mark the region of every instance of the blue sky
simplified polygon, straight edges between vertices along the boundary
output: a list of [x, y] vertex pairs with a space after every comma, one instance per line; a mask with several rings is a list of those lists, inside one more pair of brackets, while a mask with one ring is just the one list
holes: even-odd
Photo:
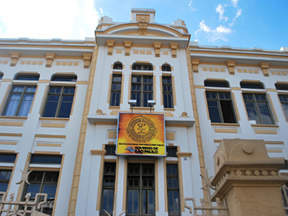
[[156, 10], [156, 22], [162, 24], [169, 24], [178, 19], [184, 20], [191, 35], [191, 41], [197, 40], [200, 45], [207, 45], [218, 46], [225, 45], [233, 47], [251, 48], [253, 47], [278, 50], [282, 47], [288, 47], [288, 26], [287, 22], [288, 6], [288, 0], [177, 0], [124, 0], [120, 1], [112, 0], [51, 0], [47, 1], [35, 0], [10, 0], [2, 3], [0, 9], [0, 38], [14, 38], [25, 37], [39, 39], [61, 38], [64, 39], [77, 39], [82, 40], [86, 37], [93, 37], [94, 31], [100, 17], [107, 16], [118, 22], [126, 22], [130, 21], [130, 16], [131, 8], [150, 8]]

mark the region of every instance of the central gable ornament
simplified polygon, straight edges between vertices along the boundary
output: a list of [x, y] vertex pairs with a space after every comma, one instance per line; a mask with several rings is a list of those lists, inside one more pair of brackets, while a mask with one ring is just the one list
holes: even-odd
[[150, 16], [148, 15], [137, 15], [136, 18], [137, 24], [138, 22], [139, 34], [141, 35], [145, 35], [147, 34], [147, 30], [148, 24], [150, 21]]

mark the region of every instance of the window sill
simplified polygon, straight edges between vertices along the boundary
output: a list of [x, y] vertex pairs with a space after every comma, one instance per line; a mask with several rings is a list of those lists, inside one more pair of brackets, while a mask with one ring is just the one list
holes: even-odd
[[61, 121], [69, 121], [69, 118], [65, 118], [51, 117], [40, 117], [39, 120], [43, 120], [54, 121], [56, 120]]
[[120, 106], [109, 106], [109, 109], [120, 109]]
[[164, 111], [175, 111], [175, 108], [164, 108]]
[[251, 124], [251, 127], [260, 127], [273, 128], [279, 128], [279, 126], [277, 125], [263, 124]]
[[27, 119], [26, 115], [25, 117], [15, 116], [0, 116], [0, 119], [10, 119], [23, 120], [27, 120]]
[[[153, 106], [152, 108], [150, 107], [133, 107], [133, 111], [134, 110], [146, 110], [150, 111], [150, 108], [153, 112], [155, 110]], [[132, 107], [130, 107], [130, 111], [132, 108]]]
[[233, 127], [238, 127], [241, 125], [238, 123], [211, 123], [211, 126], [233, 126], [231, 127], [235, 126]]

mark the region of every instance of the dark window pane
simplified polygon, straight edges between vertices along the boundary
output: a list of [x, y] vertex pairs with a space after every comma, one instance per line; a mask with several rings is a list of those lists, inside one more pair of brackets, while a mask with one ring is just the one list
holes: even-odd
[[16, 154], [9, 154], [1, 153], [0, 156], [0, 162], [13, 163], [14, 163], [16, 158]]
[[37, 80], [35, 81], [39, 80], [40, 75], [38, 74], [17, 74], [14, 79], [15, 80], [28, 80], [33, 81]]
[[33, 163], [36, 164], [61, 164], [62, 157], [60, 154], [59, 156], [53, 155], [35, 155], [35, 154], [31, 156], [31, 158], [30, 163], [33, 164]]
[[76, 82], [77, 80], [77, 75], [53, 75], [51, 79], [51, 81], [63, 81], [72, 82]]
[[224, 81], [220, 80], [219, 81], [211, 80], [205, 80], [204, 83], [205, 86], [208, 87], [229, 87], [229, 83], [227, 81], [223, 80]]
[[121, 70], [123, 68], [122, 63], [118, 62], [116, 62], [115, 64], [114, 62], [113, 69], [117, 69]]
[[258, 82], [249, 82], [241, 81], [240, 84], [241, 88], [245, 88], [256, 89], [264, 89], [264, 87], [262, 83]]
[[288, 84], [276, 83], [275, 86], [277, 90], [288, 90]]

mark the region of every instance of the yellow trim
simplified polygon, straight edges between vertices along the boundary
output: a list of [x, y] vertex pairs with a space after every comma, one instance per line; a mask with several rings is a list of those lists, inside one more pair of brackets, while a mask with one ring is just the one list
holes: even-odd
[[172, 84], [173, 98], [174, 108], [177, 104], [176, 99], [176, 91], [175, 78], [176, 77], [172, 76]]
[[194, 88], [197, 89], [205, 89], [205, 86], [203, 85], [195, 85]]
[[73, 97], [73, 101], [70, 113], [69, 118], [73, 113], [75, 105], [77, 102], [76, 101], [76, 97], [78, 90], [78, 86], [75, 86], [75, 91]]
[[132, 99], [131, 98], [131, 93], [132, 79], [132, 74], [129, 74], [129, 79], [128, 92], [128, 100]]
[[50, 83], [50, 80], [39, 80], [38, 83]]
[[39, 120], [44, 121], [67, 121], [71, 120], [68, 118], [59, 118], [55, 117], [57, 118], [47, 117], [40, 117]]
[[88, 85], [88, 81], [77, 81], [76, 84], [79, 85]]
[[164, 165], [163, 169], [164, 173], [164, 191], [165, 207], [165, 212], [168, 212], [168, 201], [167, 197], [168, 199], [167, 190], [167, 169], [166, 158], [164, 158]]
[[58, 176], [57, 186], [56, 190], [54, 203], [52, 215], [53, 216], [55, 215], [56, 204], [57, 202], [59, 189], [61, 180], [63, 167], [64, 159], [65, 155], [64, 154], [62, 155], [61, 166], [59, 172], [59, 178]]
[[42, 143], [37, 143], [37, 146], [41, 146], [50, 147], [60, 147], [63, 145], [61, 144], [56, 144]]
[[[1, 107], [0, 105], [0, 110], [3, 112], [7, 101], [9, 96], [10, 91], [11, 91], [12, 86], [13, 85], [9, 84], [6, 89], [6, 90], [5, 94], [3, 98], [5, 99], [3, 101], [2, 99]], [[2, 81], [3, 83], [3, 80]]]
[[166, 135], [166, 139], [169, 140], [175, 140], [175, 133], [173, 132], [167, 132]]
[[159, 212], [159, 192], [158, 179], [159, 181], [158, 172], [158, 161], [159, 160], [155, 159], [154, 168], [155, 166], [155, 193], [156, 201], [155, 206], [156, 204], [155, 208], [156, 206], [156, 212]]
[[241, 120], [238, 108], [236, 101], [237, 101], [234, 93], [235, 92], [231, 92], [232, 100], [232, 104], [235, 110], [236, 118], [238, 123], [240, 120]]
[[279, 145], [277, 144], [284, 145], [284, 142], [282, 141], [264, 141], [265, 144], [274, 144]]
[[269, 128], [279, 128], [279, 126], [277, 125], [263, 124], [251, 124], [251, 127], [256, 128], [254, 127], [259, 127], [264, 128], [262, 127]]
[[17, 145], [17, 142], [0, 142], [0, 145]]
[[106, 152], [105, 150], [97, 150], [99, 149], [95, 150], [91, 149], [90, 151], [92, 155], [98, 155], [103, 156], [107, 153]]
[[214, 129], [215, 133], [238, 133], [238, 130], [236, 129], [224, 129], [216, 128]]
[[128, 165], [128, 161], [127, 157], [125, 157], [124, 166], [124, 178], [123, 187], [124, 191], [123, 194], [123, 203], [122, 210], [125, 211], [126, 209], [126, 204], [127, 188], [127, 173]]
[[241, 88], [239, 87], [232, 87], [229, 89], [234, 90], [241, 91]]
[[277, 90], [275, 89], [266, 88], [266, 91], [269, 92], [277, 92]]
[[42, 127], [57, 128], [65, 128], [65, 124], [50, 123], [42, 123], [41, 126]]
[[116, 139], [117, 131], [108, 131], [108, 139]]
[[18, 126], [22, 127], [23, 126], [23, 122], [0, 122], [0, 126]]
[[0, 133], [0, 136], [5, 136], [18, 137], [22, 137], [22, 134], [14, 133]]
[[31, 113], [35, 102], [37, 93], [39, 88], [39, 87], [37, 84], [35, 92], [33, 96], [33, 100], [29, 110], [29, 115]]
[[163, 106], [164, 105], [163, 92], [163, 75], [161, 75], [160, 78], [160, 95], [161, 105]]
[[116, 174], [115, 179], [114, 194], [114, 198], [113, 211], [113, 215], [116, 215], [116, 209], [117, 199], [118, 187], [119, 171], [119, 157], [117, 157], [116, 164]]
[[108, 93], [107, 102], [110, 106], [111, 89], [112, 87], [112, 82], [113, 74], [115, 73], [111, 74], [110, 73], [108, 88]]
[[211, 126], [226, 126], [229, 127], [227, 126], [232, 127], [238, 127], [241, 125], [238, 123], [211, 123]]
[[[44, 95], [42, 99], [41, 105], [39, 111], [39, 115], [42, 116], [42, 114], [44, 111], [46, 104], [49, 90], [49, 86], [48, 84], [45, 88], [44, 93]], [[40, 117], [39, 120], [47, 119], [47, 117]], [[54, 117], [53, 119], [55, 119]]]
[[12, 82], [14, 80], [12, 79], [2, 79], [1, 82]]
[[12, 116], [11, 116], [0, 116], [0, 119], [8, 119], [21, 120], [27, 120], [27, 117]]
[[255, 134], [277, 134], [277, 131], [273, 130], [256, 130], [255, 128]]
[[50, 152], [46, 151], [37, 151], [33, 152], [33, 154], [37, 154], [50, 155], [61, 155], [61, 153], [59, 152], [52, 152], [48, 151]]
[[182, 169], [182, 165], [181, 158], [178, 157], [178, 170], [179, 184], [179, 188], [180, 198], [181, 196], [180, 200], [181, 212], [184, 212], [185, 211], [184, 206], [184, 197], [183, 182]]
[[[103, 182], [104, 166], [104, 155], [101, 155], [100, 169], [99, 174], [99, 182], [98, 186], [97, 201], [96, 210], [100, 211], [101, 206], [101, 202], [102, 188]], [[102, 147], [103, 149], [104, 144]]]
[[65, 139], [66, 137], [66, 135], [57, 135], [43, 134], [35, 134], [35, 138], [54, 138]]
[[16, 153], [15, 150], [0, 150], [0, 153]]
[[69, 201], [69, 207], [67, 216], [74, 216], [76, 208], [78, 191], [79, 187], [80, 176], [83, 156], [83, 151], [86, 137], [87, 125], [88, 125], [87, 121], [88, 121], [87, 117], [89, 112], [89, 108], [91, 103], [91, 97], [93, 89], [92, 90], [93, 85], [96, 67], [97, 58], [98, 54], [98, 49], [99, 49], [96, 44], [93, 51], [93, 53], [91, 63], [91, 65], [89, 75], [89, 83], [87, 89], [85, 101], [85, 105], [84, 110], [82, 116], [81, 126], [80, 130], [81, 132], [79, 137], [77, 151], [74, 169], [72, 184]]
[[279, 121], [275, 108], [273, 102], [272, 104], [272, 99], [270, 94], [267, 94], [268, 100], [268, 104], [270, 105], [272, 113], [272, 116], [274, 116], [275, 122], [279, 122]]

